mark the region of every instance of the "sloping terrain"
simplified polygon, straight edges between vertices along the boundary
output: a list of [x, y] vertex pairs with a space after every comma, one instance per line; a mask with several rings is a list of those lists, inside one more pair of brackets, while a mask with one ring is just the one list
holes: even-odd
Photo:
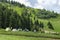
[[[39, 9], [30, 8], [26, 7], [27, 8], [17, 6], [15, 5], [11, 5], [8, 3], [0, 3], [1, 4], [9, 8], [7, 9], [11, 9], [10, 8], [17, 12], [17, 14], [21, 16], [21, 15], [23, 12], [24, 11], [26, 10], [24, 9], [28, 9], [28, 12], [31, 12], [31, 17], [30, 17], [32, 20], [34, 24], [35, 20], [39, 19], [38, 20], [40, 23], [40, 21], [43, 22], [45, 27], [44, 26], [44, 30], [50, 30], [47, 25], [48, 22], [50, 21], [54, 28], [54, 30], [52, 31], [60, 32], [60, 15], [59, 17], [60, 14], [57, 14], [59, 15], [55, 18], [46, 19], [36, 18], [38, 17], [34, 14], [37, 14], [39, 11]], [[34, 20], [34, 18], [35, 18], [35, 19]]]

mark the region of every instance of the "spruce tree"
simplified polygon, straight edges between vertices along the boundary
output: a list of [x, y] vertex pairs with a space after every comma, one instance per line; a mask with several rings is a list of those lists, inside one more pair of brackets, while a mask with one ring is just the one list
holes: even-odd
[[47, 22], [49, 23], [47, 24], [49, 29], [50, 29], [54, 30], [53, 25], [52, 26], [51, 22]]

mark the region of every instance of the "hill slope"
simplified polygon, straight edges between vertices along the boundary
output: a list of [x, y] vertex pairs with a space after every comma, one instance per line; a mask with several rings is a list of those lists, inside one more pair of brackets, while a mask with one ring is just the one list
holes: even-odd
[[[44, 24], [44, 28], [43, 28], [44, 30], [51, 30], [52, 31], [60, 32], [60, 16], [59, 16], [60, 14], [57, 14], [56, 13], [54, 14], [54, 12], [46, 11], [44, 8], [42, 11], [41, 9], [28, 8], [28, 7], [19, 7], [19, 6], [13, 5], [8, 3], [2, 3], [0, 2], [0, 4], [2, 4], [3, 6], [7, 7], [9, 10], [10, 8], [17, 12], [18, 15], [21, 16], [23, 15], [23, 17], [22, 18], [25, 17], [26, 18], [26, 21], [28, 17], [32, 20], [33, 24], [35, 23], [36, 20], [38, 20], [38, 23], [42, 22]], [[54, 30], [52, 30], [48, 28], [47, 24], [50, 21], [53, 26]], [[49, 14], [47, 12], [50, 12]], [[25, 21], [25, 19], [23, 19]], [[29, 21], [27, 21], [29, 23]], [[27, 27], [29, 29], [29, 27]], [[20, 20], [21, 18], [19, 19]], [[35, 26], [34, 26], [35, 29]], [[43, 13], [43, 12], [45, 12]], [[29, 14], [29, 13], [31, 13]], [[50, 14], [52, 14], [50, 15]], [[51, 16], [51, 15], [53, 15]], [[46, 16], [48, 16], [46, 17]], [[20, 24], [21, 25], [21, 23]], [[37, 28], [39, 28], [37, 27]], [[25, 14], [26, 13], [26, 14]], [[42, 14], [41, 14], [42, 13]], [[27, 14], [28, 14], [28, 15]], [[26, 27], [26, 26], [25, 27]], [[32, 27], [33, 28], [33, 27]], [[24, 28], [23, 28], [24, 29]]]

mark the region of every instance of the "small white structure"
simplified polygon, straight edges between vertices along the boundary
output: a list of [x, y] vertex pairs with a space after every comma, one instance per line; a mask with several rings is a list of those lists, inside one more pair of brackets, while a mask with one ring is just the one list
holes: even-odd
[[34, 29], [33, 31], [36, 32], [38, 31]]
[[12, 31], [19, 31], [16, 29], [12, 29]]
[[28, 32], [29, 31], [26, 27], [24, 30], [24, 31]]
[[10, 31], [12, 30], [8, 27], [4, 30], [6, 31]]
[[22, 31], [22, 29], [18, 29], [18, 31]]

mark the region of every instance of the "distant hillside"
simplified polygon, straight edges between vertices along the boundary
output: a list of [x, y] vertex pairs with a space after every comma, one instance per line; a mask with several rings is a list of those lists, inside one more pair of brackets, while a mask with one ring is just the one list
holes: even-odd
[[[60, 31], [60, 14], [59, 14], [56, 12], [43, 9], [36, 9], [28, 7], [27, 7], [24, 5], [17, 2], [15, 2], [11, 1], [11, 3], [8, 1], [0, 1], [0, 27], [3, 28], [10, 27], [18, 29], [18, 28], [22, 28], [24, 30], [26, 28], [31, 31], [33, 31], [35, 28], [38, 32], [39, 31], [42, 29], [46, 30], [50, 30], [60, 32], [59, 29]], [[54, 29], [55, 30], [52, 29], [53, 27]], [[50, 21], [50, 25], [49, 23]], [[49, 25], [48, 26], [48, 24], [49, 24]]]

